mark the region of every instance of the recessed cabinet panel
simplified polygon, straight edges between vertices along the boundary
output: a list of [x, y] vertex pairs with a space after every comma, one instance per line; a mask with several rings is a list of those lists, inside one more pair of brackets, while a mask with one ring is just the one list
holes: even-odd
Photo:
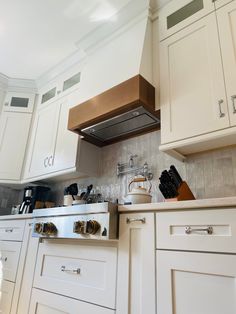
[[21, 246], [21, 242], [4, 241], [0, 241], [0, 263], [1, 267], [0, 278], [14, 282], [15, 282], [19, 258], [20, 254]]
[[194, 22], [213, 11], [215, 9], [213, 1], [205, 0], [175, 0], [171, 1], [160, 10], [159, 18], [160, 20], [160, 40], [162, 40], [184, 28]]
[[0, 282], [0, 313], [5, 314], [10, 314], [12, 302], [12, 300], [14, 289], [14, 283], [8, 281], [2, 280]]
[[4, 180], [11, 181], [9, 180], [18, 181], [21, 179], [21, 175], [29, 132], [31, 120], [31, 115], [27, 113], [3, 112], [0, 117], [0, 180]]
[[216, 18], [214, 14], [210, 14], [162, 42], [160, 47], [161, 59], [161, 94], [162, 144], [192, 137], [228, 127], [229, 122], [223, 72], [222, 68], [220, 51], [217, 28]]
[[26, 170], [28, 174], [27, 177], [34, 177], [42, 175], [53, 171], [54, 159], [55, 147], [57, 132], [59, 118], [61, 105], [59, 101], [54, 103], [40, 109], [37, 113], [36, 118], [34, 122], [34, 132], [32, 138], [32, 144], [30, 153], [28, 155], [28, 164]]
[[162, 314], [214, 314], [236, 314], [235, 284], [236, 280], [236, 255], [225, 255], [200, 253], [161, 251], [157, 251], [157, 313]]
[[236, 125], [236, 1], [234, 1], [229, 4], [217, 10], [217, 17], [219, 29], [220, 38], [220, 42], [222, 51], [223, 62], [225, 77], [226, 86], [228, 103], [231, 127]]

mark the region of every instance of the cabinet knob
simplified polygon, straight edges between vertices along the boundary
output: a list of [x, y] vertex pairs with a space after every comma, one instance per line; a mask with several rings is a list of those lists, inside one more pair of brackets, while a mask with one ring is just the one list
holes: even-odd
[[7, 102], [3, 105], [5, 106], [9, 106], [9, 102]]
[[51, 155], [48, 159], [48, 164], [50, 167], [53, 166], [53, 156]]
[[49, 162], [49, 160], [47, 156], [44, 160], [44, 167], [46, 168], [48, 166]]

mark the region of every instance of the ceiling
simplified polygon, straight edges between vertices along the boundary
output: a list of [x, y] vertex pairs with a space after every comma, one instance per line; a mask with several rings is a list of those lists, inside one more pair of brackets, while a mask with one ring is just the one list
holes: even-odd
[[[36, 79], [51, 68], [73, 53], [78, 49], [78, 43], [90, 33], [98, 27], [106, 22], [115, 23], [114, 15], [127, 5], [132, 0], [27, 0], [0, 0], [0, 50], [1, 54], [0, 63], [0, 72], [8, 76], [13, 78]], [[169, 0], [151, 0], [151, 4], [156, 7]]]

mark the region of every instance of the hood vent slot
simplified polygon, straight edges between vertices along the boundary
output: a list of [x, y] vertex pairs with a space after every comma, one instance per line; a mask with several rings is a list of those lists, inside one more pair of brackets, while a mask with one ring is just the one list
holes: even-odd
[[116, 142], [135, 135], [158, 129], [160, 128], [160, 115], [159, 111], [155, 111], [155, 90], [153, 86], [145, 80], [142, 76], [138, 75], [85, 102], [75, 107], [70, 110], [68, 128], [73, 131], [85, 137], [84, 139], [97, 145], [102, 146]]

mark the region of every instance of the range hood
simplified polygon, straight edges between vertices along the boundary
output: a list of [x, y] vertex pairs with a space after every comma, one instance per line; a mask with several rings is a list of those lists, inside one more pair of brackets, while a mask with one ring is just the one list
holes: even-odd
[[122, 83], [70, 109], [69, 116], [68, 129], [79, 134], [84, 137], [85, 140], [99, 146], [104, 146], [127, 138], [136, 135], [145, 133], [149, 131], [160, 129], [160, 111], [155, 111], [155, 88], [145, 79], [141, 75], [137, 75]]

